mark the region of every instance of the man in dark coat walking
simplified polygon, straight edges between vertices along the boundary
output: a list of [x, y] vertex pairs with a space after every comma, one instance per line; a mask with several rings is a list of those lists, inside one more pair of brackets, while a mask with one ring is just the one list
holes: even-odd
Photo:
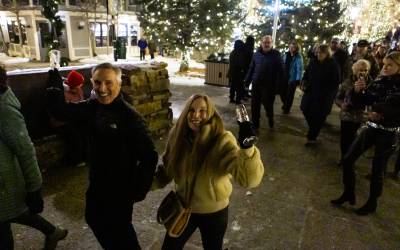
[[132, 224], [132, 214], [133, 204], [144, 199], [150, 188], [158, 158], [152, 141], [149, 135], [143, 119], [129, 104], [125, 102], [120, 92], [121, 86], [121, 69], [106, 62], [95, 67], [92, 71], [92, 81], [95, 98], [79, 103], [66, 103], [63, 94], [61, 77], [56, 69], [49, 71], [49, 83], [50, 111], [56, 118], [76, 121], [82, 124], [89, 140], [89, 185], [86, 195], [86, 209], [85, 214], [86, 220], [102, 247], [107, 250], [134, 249], [141, 249]]
[[275, 97], [280, 79], [283, 75], [283, 65], [280, 53], [272, 47], [272, 37], [268, 35], [262, 38], [261, 47], [253, 56], [245, 81], [247, 83], [252, 82], [252, 97], [251, 108], [253, 128], [257, 131], [259, 126], [261, 103], [264, 107], [269, 121], [269, 127], [274, 128], [274, 117], [273, 108]]

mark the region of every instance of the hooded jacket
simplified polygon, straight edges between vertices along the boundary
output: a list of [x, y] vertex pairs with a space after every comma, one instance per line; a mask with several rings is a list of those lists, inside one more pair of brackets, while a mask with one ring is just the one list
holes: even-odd
[[35, 149], [28, 133], [24, 118], [20, 111], [21, 105], [10, 88], [0, 95], [0, 223], [17, 217], [28, 210], [25, 201], [26, 193], [36, 191], [42, 186], [42, 179], [37, 161]]
[[[247, 188], [253, 188], [259, 185], [262, 179], [264, 172], [264, 167], [260, 157], [260, 151], [254, 146], [247, 149], [240, 149], [237, 144], [236, 139], [231, 132], [226, 131], [219, 136], [207, 155], [202, 167], [200, 168], [196, 179], [192, 201], [190, 205], [194, 213], [212, 213], [220, 210], [229, 205], [229, 198], [232, 192], [232, 186], [231, 181], [232, 177], [240, 186]], [[193, 176], [187, 176], [179, 178], [174, 176], [169, 169], [160, 168], [153, 182], [153, 188], [155, 189], [163, 187], [173, 180], [175, 182], [178, 195], [183, 198], [188, 196], [190, 184], [193, 182]], [[179, 164], [183, 166], [186, 164], [192, 164], [192, 154], [188, 154], [183, 156]], [[203, 125], [201, 139], [205, 141], [210, 130], [209, 125]], [[164, 158], [164, 166], [168, 166], [165, 156]], [[167, 152], [172, 149], [167, 144]]]

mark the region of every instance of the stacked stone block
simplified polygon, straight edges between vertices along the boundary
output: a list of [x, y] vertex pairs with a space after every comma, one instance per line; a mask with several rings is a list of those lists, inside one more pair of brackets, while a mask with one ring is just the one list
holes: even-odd
[[154, 135], [161, 135], [168, 131], [172, 123], [172, 110], [170, 106], [169, 98], [171, 97], [170, 86], [166, 64], [159, 64], [155, 65], [127, 65], [121, 66], [123, 76], [122, 91], [124, 94], [126, 100], [131, 103], [138, 112], [144, 116], [150, 131]]

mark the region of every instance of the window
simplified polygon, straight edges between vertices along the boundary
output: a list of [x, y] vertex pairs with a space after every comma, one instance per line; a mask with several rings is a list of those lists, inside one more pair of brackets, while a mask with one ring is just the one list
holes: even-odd
[[118, 27], [118, 37], [127, 37], [128, 35], [128, 28], [127, 24], [119, 24]]
[[[12, 43], [19, 44], [20, 42], [18, 22], [15, 20], [8, 20], [7, 23], [8, 30], [9, 34], [10, 42]], [[25, 45], [27, 44], [26, 32], [25, 25], [21, 24], [21, 28], [22, 44]]]
[[102, 47], [107, 46], [107, 42], [108, 28], [106, 23], [91, 23], [91, 30], [94, 31], [95, 40], [96, 44], [96, 47]]
[[130, 28], [130, 32], [131, 46], [136, 46], [138, 41], [138, 35], [137, 37], [138, 31], [138, 27], [133, 25], [131, 25]]
[[33, 0], [33, 5], [38, 5], [43, 6], [46, 0]]

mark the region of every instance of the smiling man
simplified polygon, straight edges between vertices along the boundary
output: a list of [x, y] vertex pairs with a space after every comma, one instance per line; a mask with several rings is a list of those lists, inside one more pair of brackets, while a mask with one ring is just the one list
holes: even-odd
[[132, 212], [133, 204], [144, 199], [150, 188], [158, 158], [152, 141], [148, 134], [143, 118], [124, 100], [120, 92], [121, 86], [121, 69], [108, 63], [102, 63], [93, 68], [91, 80], [95, 94], [94, 98], [78, 103], [66, 103], [63, 97], [62, 80], [56, 69], [49, 71], [49, 91], [50, 111], [56, 118], [77, 122], [83, 125], [89, 140], [89, 185], [86, 195], [86, 206], [85, 217], [88, 224], [101, 245], [105, 250], [136, 249], [140, 248], [132, 223]]

